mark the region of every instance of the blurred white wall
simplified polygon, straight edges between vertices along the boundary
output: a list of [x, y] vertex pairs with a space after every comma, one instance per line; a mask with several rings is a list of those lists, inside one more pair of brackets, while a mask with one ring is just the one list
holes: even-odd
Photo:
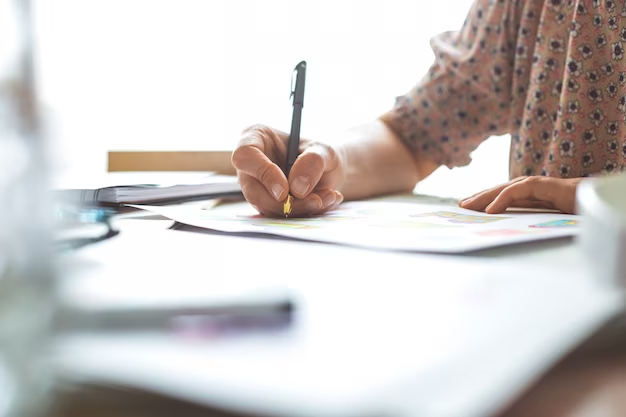
[[[345, 128], [372, 119], [391, 107], [395, 97], [411, 88], [433, 62], [428, 39], [439, 32], [460, 28], [472, 0], [301, 0], [35, 0], [40, 92], [46, 114], [53, 160], [57, 170], [105, 172], [107, 150], [187, 150], [232, 149], [245, 125], [262, 122], [288, 131], [291, 114], [289, 95], [291, 70], [302, 58], [308, 61], [307, 82], [302, 132], [305, 136], [322, 139], [326, 131]], [[437, 191], [448, 176], [477, 189], [496, 180], [506, 180], [508, 159], [508, 138], [487, 141], [475, 154], [476, 164], [462, 170], [440, 170], [425, 186]]]

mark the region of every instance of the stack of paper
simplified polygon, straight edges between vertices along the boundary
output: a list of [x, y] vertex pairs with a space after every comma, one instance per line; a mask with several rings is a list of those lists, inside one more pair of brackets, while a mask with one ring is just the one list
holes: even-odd
[[236, 176], [216, 175], [210, 172], [178, 173], [148, 172], [136, 173], [110, 173], [98, 178], [62, 178], [55, 185], [56, 195], [62, 202], [67, 203], [95, 205], [120, 205], [132, 203], [148, 203], [152, 204], [187, 201], [195, 199], [213, 198], [227, 196], [240, 195], [241, 190]]

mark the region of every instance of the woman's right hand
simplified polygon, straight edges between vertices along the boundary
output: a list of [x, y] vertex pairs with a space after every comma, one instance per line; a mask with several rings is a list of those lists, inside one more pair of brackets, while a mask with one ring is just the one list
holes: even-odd
[[283, 169], [286, 159], [288, 137], [286, 133], [261, 125], [255, 125], [244, 130], [241, 138], [231, 157], [245, 198], [263, 215], [277, 217], [284, 217], [283, 204], [289, 192], [294, 198], [290, 217], [304, 217], [318, 215], [336, 208], [343, 200], [343, 195], [338, 191], [344, 180], [344, 164], [338, 152], [329, 145], [304, 139], [300, 139], [300, 154], [293, 165], [288, 178], [284, 175]]

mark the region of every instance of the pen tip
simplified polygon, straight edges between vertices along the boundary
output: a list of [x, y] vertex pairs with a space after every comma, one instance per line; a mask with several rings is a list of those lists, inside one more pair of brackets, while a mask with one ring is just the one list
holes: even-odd
[[293, 198], [289, 193], [284, 203], [283, 210], [285, 217], [288, 217], [292, 210], [292, 206]]

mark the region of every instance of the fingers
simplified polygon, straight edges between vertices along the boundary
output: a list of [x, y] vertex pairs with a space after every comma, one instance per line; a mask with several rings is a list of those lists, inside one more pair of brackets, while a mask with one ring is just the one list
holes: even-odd
[[[247, 200], [262, 214], [269, 217], [285, 217], [283, 209], [283, 201], [276, 201], [272, 195], [261, 185], [257, 179], [242, 172], [240, 175], [240, 183]], [[289, 217], [308, 217], [324, 213], [332, 207], [337, 205], [343, 200], [343, 196], [338, 192], [328, 189], [315, 190], [305, 197], [301, 199], [295, 198], [292, 204], [292, 210]]]
[[313, 144], [305, 149], [298, 157], [293, 166], [289, 175], [289, 189], [296, 198], [305, 198], [312, 190], [328, 188], [330, 184], [326, 184], [323, 180], [320, 182], [324, 174], [334, 169], [338, 166], [338, 159], [336, 153], [332, 148], [318, 144]]
[[245, 198], [261, 213], [268, 216], [284, 217], [283, 204], [289, 192], [295, 197], [290, 217], [300, 217], [321, 214], [343, 202], [343, 195], [335, 190], [341, 175], [338, 156], [333, 148], [319, 143], [303, 142], [303, 150], [296, 160], [291, 170], [288, 181], [278, 162], [286, 155], [286, 134], [262, 125], [258, 125], [244, 130], [242, 138], [232, 156], [232, 164], [236, 168], [239, 181]]
[[[244, 173], [239, 173], [239, 181], [241, 185], [242, 191], [247, 201], [254, 206], [262, 215], [273, 217], [284, 217], [283, 207], [284, 199], [278, 202], [273, 195], [254, 177]], [[304, 199], [294, 199], [292, 206], [292, 216], [312, 215], [322, 209], [322, 201], [320, 197], [316, 195], [311, 195]], [[285, 199], [287, 195], [285, 192]]]
[[339, 192], [334, 190], [327, 189], [323, 190], [313, 190], [321, 199], [323, 203], [322, 208], [315, 214], [319, 215], [333, 210], [339, 206], [343, 200], [343, 195]]
[[[238, 172], [240, 183], [247, 180], [247, 193], [253, 193], [257, 192], [246, 177], [253, 177], [272, 196], [275, 201], [283, 201], [287, 196], [289, 186], [286, 178], [280, 167], [273, 162], [268, 155], [269, 151], [264, 140], [265, 139], [275, 142], [277, 134], [269, 129], [256, 128], [246, 130], [238, 146], [233, 153], [232, 158], [232, 164]], [[244, 195], [248, 200], [248, 195], [244, 189]]]
[[521, 201], [528, 200], [533, 201], [533, 207], [542, 207], [552, 208], [564, 213], [575, 213], [575, 201], [577, 184], [581, 181], [581, 178], [568, 179], [550, 178], [536, 176], [534, 177], [529, 177], [506, 188], [485, 208], [485, 212], [492, 214], [504, 212], [509, 207], [517, 206]]
[[321, 214], [335, 210], [343, 201], [344, 197], [343, 196], [340, 192], [335, 191], [336, 196], [336, 200], [335, 201], [332, 205], [327, 208], [322, 210], [319, 214]]
[[552, 178], [537, 176], [519, 179], [479, 194], [472, 199], [463, 200], [460, 205], [465, 208], [482, 211], [491, 214], [501, 213], [512, 207], [525, 208], [544, 208], [555, 209], [563, 213], [575, 213], [575, 206], [576, 186], [582, 179], [578, 178], [570, 179]]
[[504, 189], [496, 196], [490, 204], [485, 207], [485, 212], [491, 214], [502, 213], [509, 207], [513, 206], [515, 202], [527, 200], [541, 201], [537, 194], [548, 194], [541, 189], [550, 184], [536, 177], [531, 177], [534, 179], [528, 179], [511, 184]]
[[518, 177], [506, 183], [499, 185], [487, 190], [474, 194], [474, 195], [460, 201], [459, 206], [467, 209], [479, 211], [484, 211], [488, 205], [492, 203], [497, 196], [505, 189], [510, 186], [519, 182], [523, 181], [529, 177]]
[[516, 200], [511, 203], [507, 209], [507, 211], [512, 209], [517, 212], [522, 211], [529, 209], [556, 210], [552, 203], [546, 201], [530, 200]]

